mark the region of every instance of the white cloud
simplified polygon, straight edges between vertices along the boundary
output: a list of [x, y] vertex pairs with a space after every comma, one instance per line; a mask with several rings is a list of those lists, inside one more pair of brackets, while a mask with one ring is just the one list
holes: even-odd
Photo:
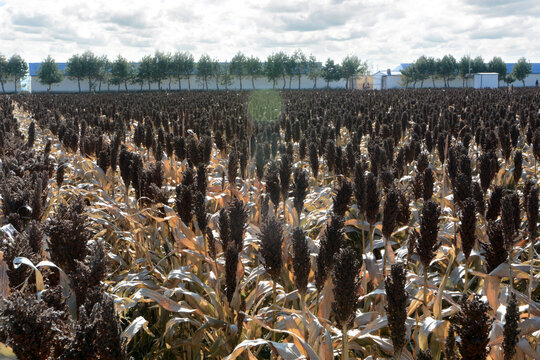
[[60, 0], [47, 2], [40, 0], [2, 0], [0, 4], [1, 52], [8, 56], [17, 52], [29, 61], [39, 61], [50, 54], [58, 61], [65, 61], [73, 54], [88, 50], [114, 58], [120, 53], [131, 60], [136, 60], [158, 49], [171, 52], [178, 50], [191, 52], [197, 59], [203, 52], [221, 60], [228, 60], [238, 51], [264, 58], [272, 52], [282, 50], [291, 52], [300, 47], [306, 53], [313, 53], [321, 62], [330, 57], [338, 61], [348, 54], [353, 53], [368, 61], [373, 69], [392, 67], [401, 62], [408, 62], [423, 54], [439, 57], [451, 52], [457, 59], [465, 54], [480, 55], [487, 59], [497, 55], [508, 61], [513, 61], [522, 56], [534, 61], [540, 61], [540, 49], [533, 45], [533, 39], [540, 38], [540, 28], [537, 24], [540, 13], [540, 3], [536, 0], [449, 0], [436, 2], [428, 0], [291, 0], [286, 2], [273, 0], [204, 0], [193, 2], [186, 0], [142, 0], [126, 1], [96, 0], [92, 1]]

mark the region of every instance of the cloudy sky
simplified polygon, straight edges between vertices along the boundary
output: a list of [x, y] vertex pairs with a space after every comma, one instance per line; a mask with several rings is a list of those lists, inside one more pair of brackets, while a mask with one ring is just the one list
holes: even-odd
[[372, 70], [392, 68], [401, 62], [409, 62], [423, 54], [438, 57], [450, 53], [458, 58], [465, 54], [482, 55], [486, 60], [496, 55], [511, 63], [523, 55], [533, 62], [540, 62], [540, 0], [345, 0], [269, 0], [200, 0], [196, 1], [170, 0], [91, 1], [65, 0], [48, 1], [40, 0], [0, 0], [0, 53], [8, 56], [17, 52], [30, 62], [40, 61], [50, 53], [59, 63], [67, 60], [71, 54], [88, 50], [114, 58], [120, 53], [127, 58], [135, 61], [157, 49], [172, 52], [179, 50], [191, 52], [197, 58], [204, 53], [221, 60], [228, 60], [238, 51], [264, 58], [272, 52], [280, 50], [291, 52], [298, 48], [323, 60], [329, 57], [339, 61], [347, 54], [355, 54], [368, 61]]

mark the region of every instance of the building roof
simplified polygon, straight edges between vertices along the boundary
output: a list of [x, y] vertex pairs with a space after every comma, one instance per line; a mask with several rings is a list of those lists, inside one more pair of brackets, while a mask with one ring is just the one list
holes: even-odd
[[[42, 64], [39, 62], [37, 63], [29, 63], [28, 65], [30, 76], [37, 76], [38, 71], [39, 67]], [[58, 66], [60, 71], [63, 73], [64, 72], [66, 67], [66, 63], [57, 63]]]
[[391, 70], [389, 74], [388, 70], [380, 70], [372, 74], [374, 76], [397, 76], [401, 75], [401, 72], [399, 71], [395, 71], [395, 69], [393, 70]]
[[[392, 71], [392, 72], [396, 71], [397, 72], [401, 72], [402, 70], [407, 68], [413, 64], [411, 63], [402, 63], [395, 67]], [[532, 69], [532, 74], [540, 74], [540, 63], [531, 63]], [[511, 73], [515, 63], [506, 63], [507, 69], [507, 74]]]

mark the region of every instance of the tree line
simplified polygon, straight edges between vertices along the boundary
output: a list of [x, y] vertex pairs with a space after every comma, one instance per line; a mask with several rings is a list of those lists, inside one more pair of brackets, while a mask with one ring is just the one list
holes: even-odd
[[13, 79], [14, 83], [15, 93], [17, 90], [17, 84], [26, 74], [28, 70], [28, 65], [20, 55], [16, 54], [13, 55], [8, 59], [4, 56], [0, 54], [0, 84], [2, 88], [2, 92], [5, 92], [5, 83]]
[[458, 61], [451, 55], [446, 55], [439, 59], [422, 55], [406, 68], [401, 70], [402, 78], [402, 85], [407, 86], [412, 85], [414, 88], [419, 81], [422, 88], [424, 82], [430, 78], [435, 88], [435, 79], [442, 79], [445, 87], [449, 86], [450, 81], [460, 77], [463, 83], [463, 87], [469, 86], [468, 81], [472, 78], [472, 74], [482, 72], [493, 72], [498, 74], [498, 82], [503, 81], [510, 84], [517, 80], [522, 82], [525, 87], [525, 79], [532, 71], [532, 65], [523, 57], [514, 65], [511, 72], [507, 74], [507, 68], [506, 64], [501, 57], [494, 56], [487, 64], [482, 57], [478, 56], [473, 59], [468, 55], [464, 56]]
[[255, 79], [265, 77], [275, 88], [281, 84], [283, 89], [296, 87], [301, 88], [301, 81], [303, 74], [314, 82], [315, 89], [318, 79], [323, 79], [329, 88], [330, 82], [345, 79], [347, 88], [352, 88], [354, 77], [367, 73], [367, 63], [354, 55], [346, 56], [340, 64], [329, 58], [323, 65], [312, 55], [306, 55], [299, 49], [290, 54], [281, 51], [271, 54], [263, 61], [254, 56], [248, 56], [239, 51], [229, 62], [221, 62], [205, 54], [201, 55], [197, 62], [192, 54], [186, 52], [166, 53], [158, 50], [152, 55], [146, 55], [137, 62], [131, 62], [120, 55], [112, 62], [105, 56], [98, 56], [89, 51], [71, 56], [68, 60], [64, 71], [60, 71], [58, 65], [50, 55], [40, 64], [37, 75], [39, 82], [48, 86], [49, 90], [53, 84], [60, 83], [64, 77], [77, 81], [79, 93], [81, 90], [81, 83], [87, 81], [89, 90], [100, 91], [105, 84], [108, 91], [111, 85], [128, 90], [128, 85], [138, 84], [141, 90], [146, 86], [152, 91], [152, 84], [157, 84], [157, 90], [172, 89], [172, 84], [176, 81], [176, 89], [181, 90], [183, 85], [191, 90], [191, 76], [195, 75], [204, 88], [208, 90], [210, 82], [214, 81], [217, 89], [228, 89], [237, 78], [240, 90], [244, 89], [246, 80], [251, 82], [251, 89], [255, 89]]

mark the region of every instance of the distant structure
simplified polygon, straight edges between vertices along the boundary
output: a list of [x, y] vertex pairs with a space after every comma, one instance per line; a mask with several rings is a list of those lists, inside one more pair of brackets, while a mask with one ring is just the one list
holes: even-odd
[[[411, 63], [402, 63], [391, 70], [380, 70], [372, 75], [373, 89], [379, 90], [386, 89], [397, 89], [406, 88], [402, 81], [401, 71], [411, 66]], [[480, 88], [503, 87], [508, 85], [503, 81], [493, 83], [493, 73], [489, 77], [486, 72], [477, 74], [472, 74], [473, 78], [473, 82], [468, 82], [468, 87]], [[538, 80], [540, 83], [540, 63], [531, 63], [532, 68], [532, 72], [525, 80], [525, 87], [535, 87]], [[444, 88], [444, 81], [441, 79], [434, 79], [428, 78], [423, 83], [423, 88]], [[463, 88], [463, 81], [459, 76], [449, 82], [449, 87], [454, 88]], [[507, 74], [511, 73], [515, 63], [506, 63], [507, 69]], [[515, 87], [523, 87], [522, 81], [516, 81], [511, 84]], [[416, 83], [416, 88], [420, 88], [420, 83]], [[409, 84], [408, 88], [413, 87]]]
[[[409, 67], [412, 63], [402, 63], [392, 69], [380, 70], [372, 74], [359, 76], [353, 82], [353, 88], [366, 90], [401, 89], [406, 87], [403, 83], [401, 71]], [[29, 63], [29, 71], [27, 76], [22, 78], [18, 87], [21, 91], [34, 92], [47, 92], [48, 85], [40, 83], [37, 75], [40, 63]], [[499, 81], [495, 73], [478, 73], [472, 75], [472, 80], [466, 82], [466, 87], [475, 88], [492, 88], [509, 86], [503, 80]], [[113, 85], [109, 81], [95, 82], [89, 87], [88, 80], [81, 80], [81, 92], [112, 92], [125, 91], [124, 85]], [[52, 85], [50, 92], [67, 93], [79, 91], [78, 82], [65, 76], [61, 83]], [[301, 89], [323, 89], [328, 86], [322, 77], [318, 78], [314, 88], [314, 80], [309, 79], [307, 75], [301, 75]], [[540, 81], [540, 63], [532, 63], [532, 72], [525, 80], [525, 87], [535, 87]], [[421, 84], [417, 83], [415, 88], [444, 88], [444, 81], [438, 78], [434, 79], [428, 78]], [[272, 83], [262, 74], [254, 80], [256, 90], [272, 89]], [[203, 90], [204, 85], [194, 73], [190, 78], [191, 90]], [[128, 82], [127, 87], [128, 91], [149, 91], [147, 82], [142, 86], [138, 83], [132, 83]], [[462, 88], [464, 84], [459, 76], [449, 82], [449, 88]], [[338, 89], [346, 87], [346, 81], [342, 79], [338, 81], [330, 82], [329, 87]], [[237, 90], [241, 88], [238, 78], [233, 76], [231, 84], [226, 87], [230, 90]], [[250, 76], [244, 76], [242, 81], [244, 90], [252, 90], [252, 85]], [[14, 92], [14, 87], [12, 81], [5, 81], [5, 92]], [[218, 90], [215, 80], [213, 79], [208, 82], [209, 90]], [[178, 81], [174, 78], [171, 83], [171, 90], [178, 90]], [[274, 89], [279, 90], [283, 88], [283, 80], [279, 78]], [[292, 82], [291, 89], [298, 89], [298, 79], [296, 76]], [[515, 63], [506, 63], [508, 74], [512, 72]], [[169, 81], [162, 81], [162, 90], [169, 90]], [[61, 72], [65, 73], [66, 63], [57, 63]], [[523, 87], [522, 81], [516, 81], [511, 84], [515, 87]], [[187, 90], [187, 79], [182, 79], [182, 90]], [[158, 83], [151, 83], [151, 90], [158, 90]], [[286, 89], [289, 89], [289, 77], [287, 77]], [[220, 84], [219, 89], [224, 90], [225, 86]], [[411, 83], [407, 87], [411, 88]]]
[[[99, 82], [94, 82], [90, 90], [88, 80], [81, 80], [81, 92], [87, 92], [91, 91], [96, 92], [112, 92], [125, 91], [124, 83], [120, 86], [111, 84], [106, 81], [101, 81], [101, 90]], [[30, 91], [35, 93], [48, 91], [48, 85], [40, 83], [37, 75], [39, 67], [41, 63], [29, 63]], [[51, 85], [51, 92], [66, 93], [74, 93], [79, 91], [77, 80], [70, 80], [64, 73], [64, 79], [58, 84]], [[254, 79], [255, 89], [259, 90], [268, 89], [272, 89], [272, 83], [263, 74]], [[203, 90], [205, 84], [200, 81], [195, 73], [190, 78], [190, 82], [191, 90]], [[145, 82], [143, 86], [138, 83], [127, 83], [128, 91], [148, 91], [148, 84]], [[300, 84], [302, 89], [314, 89], [314, 81], [309, 79], [307, 75], [302, 75]], [[244, 76], [242, 80], [243, 90], [252, 90], [251, 76]], [[346, 81], [342, 79], [339, 81], [330, 82], [330, 88], [346, 88]], [[231, 84], [226, 87], [230, 90], [236, 90], [240, 89], [240, 84], [237, 77], [233, 77]], [[319, 77], [316, 84], [316, 89], [325, 89], [327, 85], [323, 78]], [[209, 90], [217, 90], [215, 79], [210, 79], [208, 83]], [[290, 89], [298, 89], [298, 77], [294, 76]], [[172, 79], [171, 86], [172, 91], [178, 90], [178, 83], [177, 79]], [[283, 79], [279, 78], [274, 89], [279, 90], [283, 88]], [[181, 86], [183, 91], [188, 89], [188, 80], [183, 78]], [[60, 71], [65, 73], [66, 63], [57, 63]], [[168, 80], [162, 81], [162, 90], [168, 90], [169, 84]], [[158, 90], [158, 83], [151, 83], [151, 90], [155, 91]], [[289, 89], [289, 77], [287, 76], [287, 82], [286, 89]], [[220, 84], [219, 89], [224, 90], [225, 86]]]

